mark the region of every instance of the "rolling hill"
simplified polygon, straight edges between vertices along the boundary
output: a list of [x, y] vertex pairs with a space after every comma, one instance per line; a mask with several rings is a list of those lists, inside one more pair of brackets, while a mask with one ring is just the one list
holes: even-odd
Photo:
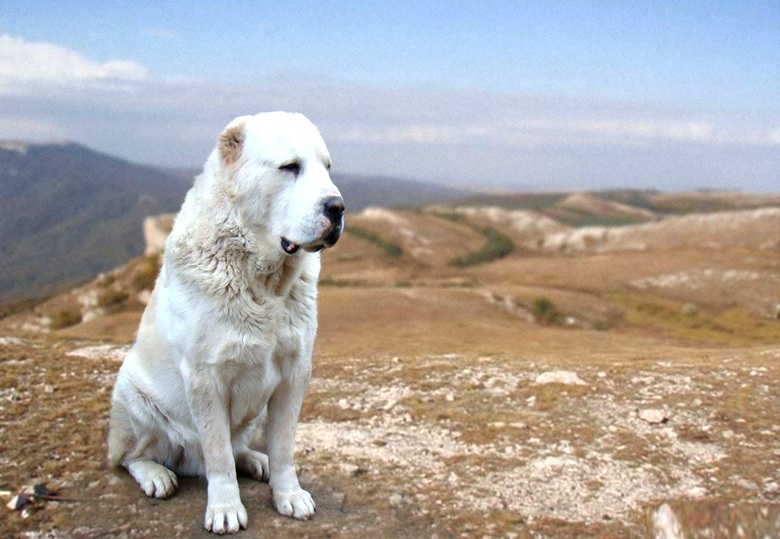
[[[163, 169], [129, 162], [74, 143], [31, 144], [12, 141], [0, 141], [0, 255], [4, 261], [0, 287], [0, 303], [51, 294], [121, 264], [142, 253], [144, 246], [142, 223], [146, 216], [177, 211], [198, 169]], [[393, 206], [433, 202], [467, 196], [465, 192], [446, 187], [392, 178], [333, 174], [348, 203], [348, 211], [356, 211], [374, 203]]]

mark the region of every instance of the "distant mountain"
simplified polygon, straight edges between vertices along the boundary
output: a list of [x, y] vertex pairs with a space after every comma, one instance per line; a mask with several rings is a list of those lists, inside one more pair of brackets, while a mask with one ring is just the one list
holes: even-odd
[[141, 226], [143, 218], [148, 215], [176, 211], [192, 181], [154, 168], [135, 164], [97, 152], [74, 143], [32, 144], [1, 142], [0, 147], [0, 253], [3, 263], [0, 285], [0, 301], [47, 294], [121, 264], [143, 252], [144, 242]]
[[406, 207], [462, 199], [475, 193], [443, 185], [419, 182], [412, 180], [378, 176], [350, 175], [335, 173], [331, 176], [342, 194], [348, 213], [361, 210], [369, 206], [394, 207]]
[[[0, 140], [0, 255], [2, 262], [0, 285], [0, 302], [42, 296], [65, 289], [98, 273], [114, 268], [143, 253], [144, 249], [142, 223], [145, 216], [176, 212], [199, 169], [166, 169], [136, 164], [71, 143], [33, 144]], [[334, 174], [334, 179], [345, 198], [348, 211], [356, 211], [370, 205], [399, 206], [443, 201], [466, 196], [466, 192], [441, 186], [391, 178]]]

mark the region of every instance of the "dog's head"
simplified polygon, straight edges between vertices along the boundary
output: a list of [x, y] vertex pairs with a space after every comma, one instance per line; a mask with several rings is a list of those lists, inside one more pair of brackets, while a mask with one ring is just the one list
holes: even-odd
[[235, 118], [220, 135], [217, 147], [222, 177], [227, 184], [225, 191], [244, 224], [262, 233], [271, 235], [285, 253], [293, 255], [301, 248], [313, 252], [335, 245], [343, 229], [344, 202], [339, 191], [330, 179], [330, 155], [323, 140], [315, 126], [304, 115], [278, 112]]

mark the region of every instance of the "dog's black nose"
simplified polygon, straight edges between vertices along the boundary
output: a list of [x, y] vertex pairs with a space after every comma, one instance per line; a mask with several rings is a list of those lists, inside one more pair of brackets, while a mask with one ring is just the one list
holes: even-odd
[[324, 213], [333, 223], [340, 221], [343, 215], [345, 208], [343, 198], [339, 196], [330, 196], [324, 200]]

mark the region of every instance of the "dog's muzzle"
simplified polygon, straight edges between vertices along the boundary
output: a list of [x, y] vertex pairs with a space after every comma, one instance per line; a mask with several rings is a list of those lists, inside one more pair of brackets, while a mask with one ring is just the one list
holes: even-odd
[[345, 207], [342, 196], [329, 196], [323, 202], [323, 209], [322, 213], [331, 224], [326, 228], [327, 232], [321, 240], [310, 244], [298, 244], [283, 237], [281, 239], [281, 246], [284, 252], [290, 255], [295, 254], [301, 247], [308, 252], [317, 252], [325, 248], [333, 247], [339, 239], [343, 231]]
[[331, 223], [331, 230], [324, 239], [324, 247], [332, 247], [337, 242], [341, 235], [344, 223], [344, 214], [345, 208], [342, 196], [331, 196], [326, 198], [323, 204], [324, 214]]

